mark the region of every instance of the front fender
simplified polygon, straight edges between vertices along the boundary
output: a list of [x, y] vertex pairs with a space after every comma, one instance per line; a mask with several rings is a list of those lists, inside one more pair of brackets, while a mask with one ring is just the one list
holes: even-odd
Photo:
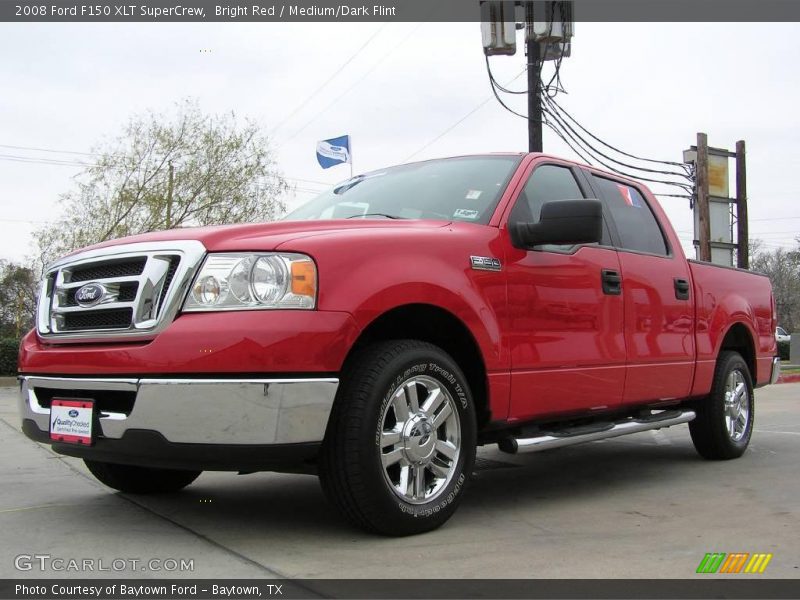
[[509, 369], [509, 360], [503, 338], [506, 309], [506, 285], [504, 272], [472, 270], [470, 256], [502, 257], [496, 228], [454, 224], [438, 229], [397, 231], [386, 237], [356, 231], [344, 236], [316, 236], [294, 241], [281, 247], [281, 250], [303, 252], [312, 256], [317, 263], [319, 276], [319, 310], [350, 312], [361, 331], [381, 315], [393, 309], [410, 304], [423, 304], [438, 307], [457, 317], [468, 329], [479, 346], [488, 372]]

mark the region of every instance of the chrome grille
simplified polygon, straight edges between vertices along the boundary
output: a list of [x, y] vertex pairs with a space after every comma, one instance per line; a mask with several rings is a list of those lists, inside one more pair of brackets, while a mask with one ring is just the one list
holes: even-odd
[[139, 257], [128, 259], [111, 261], [99, 264], [81, 265], [70, 270], [70, 282], [79, 282], [91, 281], [97, 279], [106, 279], [119, 277], [136, 276], [140, 275], [143, 271], [147, 261], [146, 257]]
[[104, 341], [115, 338], [149, 338], [175, 317], [187, 290], [205, 252], [201, 243], [196, 241], [177, 241], [119, 245], [74, 255], [56, 263], [47, 272], [40, 297], [38, 316], [38, 330], [41, 337], [57, 342], [97, 340]]
[[[111, 284], [104, 286], [117, 296], [118, 301], [123, 302], [133, 301], [136, 297], [136, 293], [138, 289], [138, 281], [126, 282], [118, 284]], [[63, 307], [74, 306], [80, 306], [75, 297], [79, 288], [71, 288], [65, 292], [59, 303]], [[164, 288], [168, 288], [170, 282], [165, 280]]]
[[78, 331], [100, 329], [125, 329], [131, 326], [133, 314], [133, 308], [123, 308], [121, 309], [93, 310], [80, 312], [69, 312], [58, 318], [60, 331]]

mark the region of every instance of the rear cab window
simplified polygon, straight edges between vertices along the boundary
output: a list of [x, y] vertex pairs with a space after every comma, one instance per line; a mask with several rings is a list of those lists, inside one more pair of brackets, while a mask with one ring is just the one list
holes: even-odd
[[620, 249], [662, 256], [668, 256], [670, 252], [662, 229], [644, 196], [637, 188], [626, 183], [617, 181], [593, 174], [588, 174], [595, 186], [599, 190], [601, 197], [616, 225], [617, 232], [620, 239]]

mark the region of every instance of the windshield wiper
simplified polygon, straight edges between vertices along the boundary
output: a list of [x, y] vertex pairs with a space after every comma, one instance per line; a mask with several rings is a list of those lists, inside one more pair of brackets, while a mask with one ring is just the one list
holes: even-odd
[[333, 189], [333, 193], [337, 195], [341, 195], [345, 193], [366, 179], [363, 175], [359, 175], [347, 181]]
[[363, 214], [358, 214], [347, 217], [347, 219], [360, 218], [366, 217], [377, 216], [383, 217], [389, 219], [403, 219], [403, 217], [396, 216], [383, 213], [365, 213]]

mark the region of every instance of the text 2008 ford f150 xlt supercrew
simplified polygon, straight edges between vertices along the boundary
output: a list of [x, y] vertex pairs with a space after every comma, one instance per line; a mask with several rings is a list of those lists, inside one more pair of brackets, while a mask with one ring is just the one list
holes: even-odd
[[318, 472], [328, 497], [357, 525], [386, 534], [409, 534], [436, 528], [453, 514], [470, 476], [478, 444], [496, 443], [507, 452], [544, 449], [688, 422], [694, 446], [705, 459], [733, 459], [744, 453], [753, 431], [754, 388], [776, 379], [775, 314], [769, 279], [753, 273], [686, 260], [677, 237], [653, 195], [639, 183], [543, 154], [460, 157], [405, 165], [358, 176], [319, 196], [278, 223], [175, 230], [117, 240], [82, 250], [55, 263], [46, 274], [39, 303], [37, 327], [22, 342], [20, 360], [22, 427], [28, 436], [64, 454], [82, 458], [100, 482], [130, 493], [175, 491], [191, 483], [202, 470]]

